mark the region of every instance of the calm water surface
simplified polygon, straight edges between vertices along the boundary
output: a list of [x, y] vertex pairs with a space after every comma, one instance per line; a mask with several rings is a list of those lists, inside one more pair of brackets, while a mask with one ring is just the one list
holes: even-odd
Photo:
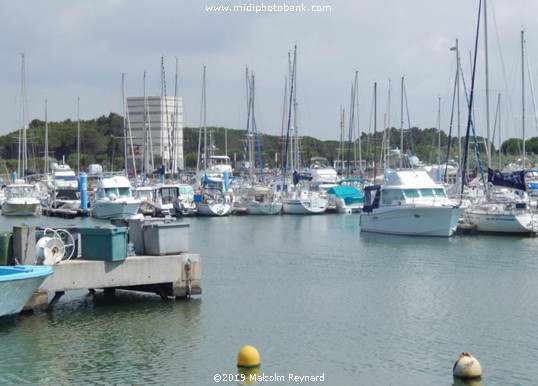
[[[161, 301], [158, 296], [118, 291], [115, 295], [78, 291], [65, 294], [53, 312], [23, 315], [12, 325], [0, 327], [1, 384], [62, 385], [66, 384], [177, 385], [215, 385], [214, 374], [236, 373], [237, 354], [242, 345], [251, 344], [259, 350], [262, 364], [259, 372], [268, 375], [324, 375], [324, 385], [537, 385], [536, 359], [538, 355], [538, 283], [537, 238], [481, 236], [457, 236], [450, 238], [401, 237], [360, 233], [358, 215], [284, 216], [189, 218], [190, 252], [201, 254], [203, 294], [189, 301]], [[484, 371], [481, 381], [460, 384], [452, 378], [452, 364], [462, 351], [469, 351], [480, 360]], [[90, 219], [72, 220], [42, 218], [23, 221], [58, 226], [77, 223], [90, 226], [97, 222]], [[0, 219], [3, 230], [19, 224], [22, 220]], [[292, 382], [261, 382], [258, 384], [287, 385]]]

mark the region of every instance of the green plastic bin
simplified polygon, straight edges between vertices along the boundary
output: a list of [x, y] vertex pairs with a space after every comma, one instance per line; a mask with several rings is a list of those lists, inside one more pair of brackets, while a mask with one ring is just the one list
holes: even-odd
[[125, 260], [127, 256], [127, 227], [122, 227], [104, 226], [106, 227], [88, 228], [80, 228], [79, 232], [81, 236], [81, 259], [90, 260], [117, 261]]
[[13, 254], [13, 249], [12, 232], [0, 232], [0, 266], [8, 265]]

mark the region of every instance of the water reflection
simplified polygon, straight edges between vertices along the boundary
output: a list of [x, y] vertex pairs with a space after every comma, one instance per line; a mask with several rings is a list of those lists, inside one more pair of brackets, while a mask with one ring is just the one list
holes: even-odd
[[[181, 301], [161, 301], [159, 297], [143, 294], [118, 291], [114, 294], [99, 292], [94, 295], [86, 295], [67, 302], [61, 302], [55, 312], [20, 316], [16, 328], [11, 330], [9, 354], [19, 359], [18, 363], [3, 371], [3, 375], [19, 383], [56, 384], [77, 384], [82, 379], [92, 383], [115, 384], [149, 384], [162, 383], [164, 371], [170, 373], [169, 367], [188, 372], [190, 367], [188, 357], [203, 337], [201, 330], [203, 324], [200, 318], [201, 300]], [[179, 357], [183, 359], [177, 363], [170, 363]], [[2, 347], [1, 352], [8, 348]]]

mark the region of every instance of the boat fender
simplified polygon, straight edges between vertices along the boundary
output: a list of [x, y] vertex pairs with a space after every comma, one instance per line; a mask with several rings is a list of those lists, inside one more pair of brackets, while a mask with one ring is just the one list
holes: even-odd
[[189, 298], [192, 292], [191, 283], [190, 273], [191, 271], [191, 266], [192, 262], [191, 261], [188, 257], [184, 267], [187, 284], [186, 291], [186, 296]]

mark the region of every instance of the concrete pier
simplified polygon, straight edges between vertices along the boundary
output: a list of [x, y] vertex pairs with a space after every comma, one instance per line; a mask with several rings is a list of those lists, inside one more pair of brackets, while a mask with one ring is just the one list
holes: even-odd
[[[113, 261], [101, 261], [77, 259], [65, 261], [53, 266], [54, 273], [45, 280], [36, 294], [28, 304], [26, 309], [47, 307], [51, 309], [66, 291], [83, 289], [88, 290], [99, 289], [110, 290], [119, 289], [150, 292], [160, 295], [163, 299], [171, 297], [178, 298], [201, 294], [201, 266], [199, 254], [182, 254], [155, 256], [129, 256], [125, 260]], [[50, 300], [49, 295], [54, 295]]]

